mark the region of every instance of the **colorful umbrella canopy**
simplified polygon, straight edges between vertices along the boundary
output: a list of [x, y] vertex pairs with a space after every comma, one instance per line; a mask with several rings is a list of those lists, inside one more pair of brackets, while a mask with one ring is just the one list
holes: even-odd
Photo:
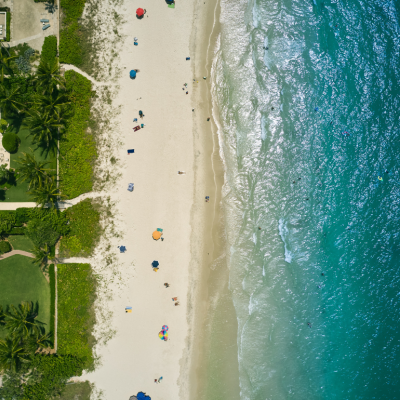
[[142, 8], [138, 8], [136, 11], [136, 15], [139, 17], [142, 17], [144, 14], [144, 10]]
[[155, 260], [155, 261], [152, 262], [152, 266], [153, 268], [157, 268], [159, 264], [159, 262]]
[[160, 331], [159, 334], [159, 338], [162, 340], [167, 340], [168, 336], [168, 333], [163, 331]]
[[130, 78], [134, 79], [136, 76], [136, 71], [135, 70], [131, 70], [130, 73]]
[[162, 331], [166, 332], [167, 330], [168, 332], [168, 328], [169, 329], [167, 325], [165, 325], [162, 327]]
[[155, 240], [159, 240], [161, 237], [162, 233], [158, 231], [154, 231], [152, 235], [153, 239]]

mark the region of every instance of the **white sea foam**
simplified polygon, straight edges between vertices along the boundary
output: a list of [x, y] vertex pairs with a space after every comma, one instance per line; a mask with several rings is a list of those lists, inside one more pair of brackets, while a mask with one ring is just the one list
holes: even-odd
[[278, 225], [279, 233], [284, 244], [285, 252], [285, 261], [289, 263], [291, 263], [293, 259], [293, 255], [291, 251], [288, 249], [287, 238], [289, 234], [289, 230], [287, 227], [287, 223], [281, 218]]

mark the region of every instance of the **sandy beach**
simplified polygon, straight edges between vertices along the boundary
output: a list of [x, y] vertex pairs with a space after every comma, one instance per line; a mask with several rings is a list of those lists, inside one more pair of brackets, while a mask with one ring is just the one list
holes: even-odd
[[[215, 3], [176, 2], [175, 9], [170, 9], [165, 2], [150, 0], [143, 4], [136, 0], [123, 3], [117, 10], [124, 18], [121, 28], [124, 39], [123, 49], [117, 62], [122, 72], [113, 106], [121, 108], [117, 123], [123, 143], [119, 153], [122, 175], [114, 189], [109, 192], [111, 199], [115, 200], [120, 221], [118, 228], [123, 233], [122, 238], [112, 239], [112, 247], [117, 255], [121, 276], [124, 282], [121, 290], [113, 287], [114, 297], [108, 306], [112, 311], [111, 325], [117, 334], [105, 345], [98, 345], [96, 351], [101, 364], [95, 371], [81, 377], [94, 383], [105, 399], [125, 399], [141, 390], [155, 399], [188, 399], [192, 382], [198, 378], [197, 366], [189, 361], [200, 359], [195, 354], [194, 340], [196, 333], [204, 324], [206, 311], [205, 270], [212, 259], [218, 255], [218, 245], [213, 239], [220, 224], [219, 212], [220, 192], [223, 175], [218, 153], [218, 142], [212, 120], [206, 121], [211, 115], [210, 81], [209, 76], [211, 63], [206, 57], [211, 45], [210, 36], [214, 29]], [[169, 341], [163, 341], [157, 336], [163, 325], [169, 326]], [[152, 231], [162, 228], [164, 241], [152, 239]], [[139, 7], [147, 8], [143, 19], [136, 19], [135, 11]], [[129, 78], [130, 69], [140, 69], [135, 80]], [[150, 266], [155, 259], [161, 264], [157, 273]], [[127, 253], [119, 254], [119, 245], [127, 246]], [[127, 191], [128, 183], [134, 183], [134, 192]], [[134, 132], [133, 127], [142, 123], [144, 128]], [[125, 306], [132, 307], [132, 313], [125, 313]], [[134, 153], [127, 156], [127, 149], [134, 149]], [[134, 46], [134, 37], [138, 37], [138, 46]], [[139, 110], [143, 111], [144, 117], [139, 118]], [[178, 298], [179, 306], [175, 305], [174, 297]], [[205, 203], [205, 196], [210, 196], [210, 201]], [[162, 376], [160, 384], [154, 381]]]

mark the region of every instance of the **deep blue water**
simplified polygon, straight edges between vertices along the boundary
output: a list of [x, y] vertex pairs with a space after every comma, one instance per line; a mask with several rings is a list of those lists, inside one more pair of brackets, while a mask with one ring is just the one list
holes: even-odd
[[222, 30], [213, 69], [214, 96], [218, 111], [221, 151], [226, 167], [223, 205], [226, 219], [231, 290], [239, 325], [238, 338], [241, 400], [319, 399], [400, 399], [400, 308], [399, 179], [400, 55], [399, 2], [371, 0], [318, 1], [302, 0], [266, 0], [246, 1], [222, 0]]

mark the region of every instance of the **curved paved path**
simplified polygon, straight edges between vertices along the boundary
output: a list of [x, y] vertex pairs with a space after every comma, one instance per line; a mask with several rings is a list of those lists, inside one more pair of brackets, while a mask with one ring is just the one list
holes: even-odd
[[33, 258], [35, 257], [32, 253], [20, 250], [13, 250], [0, 256], [0, 260], [10, 257], [17, 254]]

